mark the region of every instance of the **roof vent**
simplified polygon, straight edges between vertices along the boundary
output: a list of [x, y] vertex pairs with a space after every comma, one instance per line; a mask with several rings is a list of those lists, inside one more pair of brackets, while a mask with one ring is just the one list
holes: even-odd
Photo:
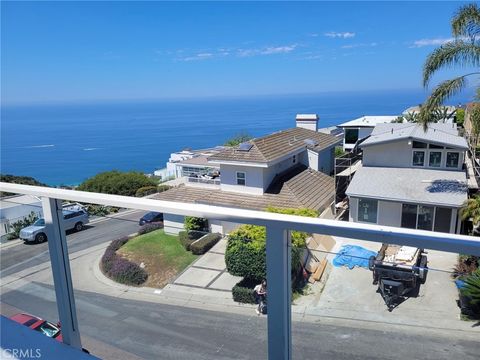
[[240, 144], [237, 150], [240, 151], [249, 151], [253, 146], [254, 145], [248, 142], [245, 142]]
[[312, 139], [308, 138], [310, 139], [305, 139], [304, 142], [306, 145], [311, 146], [316, 146], [320, 143], [319, 142], [313, 139]]

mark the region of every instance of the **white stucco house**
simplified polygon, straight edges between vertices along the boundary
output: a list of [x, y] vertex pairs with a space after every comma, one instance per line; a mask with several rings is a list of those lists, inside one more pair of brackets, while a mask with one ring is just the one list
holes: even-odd
[[362, 116], [362, 117], [337, 125], [337, 127], [343, 129], [344, 134], [343, 141], [343, 148], [345, 151], [349, 151], [353, 149], [357, 141], [362, 139], [370, 135], [376, 125], [386, 123], [390, 123], [399, 116]]
[[350, 221], [453, 233], [458, 233], [460, 229], [459, 210], [467, 199], [468, 189], [466, 173], [463, 167], [467, 145], [466, 140], [459, 136], [455, 124], [430, 124], [425, 132], [422, 126], [414, 123], [377, 124], [369, 138], [360, 145], [363, 151], [363, 163], [354, 176], [346, 191], [349, 200], [350, 212]]
[[[318, 132], [318, 117], [314, 115], [297, 116], [297, 127], [281, 131], [243, 143], [235, 147], [227, 147], [208, 157], [208, 165], [219, 169], [221, 176], [217, 184], [210, 181], [187, 182], [182, 186], [176, 187], [155, 196], [157, 199], [235, 207], [247, 209], [264, 210], [270, 206], [283, 208], [302, 207], [323, 211], [329, 207], [334, 197], [334, 181], [331, 175], [333, 171], [335, 146], [341, 144], [341, 138]], [[169, 233], [177, 233], [183, 229], [183, 218], [169, 214], [164, 214], [164, 230]], [[227, 233], [238, 225], [209, 219], [210, 229], [213, 232]]]
[[33, 212], [40, 218], [42, 215], [41, 199], [27, 195], [13, 195], [11, 196], [7, 196], [0, 199], [0, 236], [4, 236], [11, 232], [11, 224], [23, 219]]

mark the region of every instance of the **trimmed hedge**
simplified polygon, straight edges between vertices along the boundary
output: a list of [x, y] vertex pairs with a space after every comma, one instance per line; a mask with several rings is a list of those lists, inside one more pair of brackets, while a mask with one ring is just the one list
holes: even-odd
[[206, 232], [198, 231], [182, 231], [178, 233], [180, 243], [184, 246], [184, 247], [188, 252], [190, 249], [190, 245], [195, 241], [199, 239], [206, 234], [204, 233]]
[[158, 194], [159, 193], [169, 190], [169, 189], [173, 187], [172, 186], [166, 185], [158, 185], [157, 190]]
[[157, 230], [164, 228], [163, 223], [153, 222], [155, 223], [149, 223], [142, 225], [138, 231], [138, 234], [141, 235]]
[[237, 302], [254, 304], [256, 301], [254, 292], [254, 288], [259, 282], [255, 280], [250, 278], [245, 278], [240, 281], [232, 288], [232, 292], [233, 300]]
[[120, 249], [129, 239], [127, 236], [116, 240], [113, 240], [107, 248], [101, 260], [101, 268], [104, 274], [116, 281], [128, 285], [139, 285], [145, 282], [148, 277], [148, 273], [138, 265], [116, 254], [116, 251]]
[[205, 253], [213, 247], [221, 238], [221, 234], [217, 233], [209, 233], [207, 234], [191, 244], [190, 245], [190, 249], [193, 254], [197, 255], [201, 255]]
[[157, 193], [157, 186], [145, 186], [138, 189], [135, 194], [136, 197], [142, 197], [156, 193]]

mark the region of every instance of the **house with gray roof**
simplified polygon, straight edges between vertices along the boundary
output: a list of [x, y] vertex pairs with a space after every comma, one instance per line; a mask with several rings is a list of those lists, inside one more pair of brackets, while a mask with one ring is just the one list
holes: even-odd
[[421, 125], [413, 123], [378, 124], [369, 138], [360, 145], [363, 151], [363, 164], [356, 172], [346, 191], [349, 200], [350, 214], [350, 221], [444, 232], [456, 233], [460, 231], [459, 210], [467, 199], [468, 191], [467, 177], [464, 167], [465, 153], [468, 148], [465, 139], [458, 134], [455, 124], [440, 123], [430, 124], [425, 131]]
[[[341, 139], [332, 135], [319, 132], [317, 124], [319, 118], [315, 115], [303, 114], [297, 117], [297, 127], [284, 130], [251, 140], [234, 147], [226, 147], [206, 158], [206, 165], [219, 169], [220, 177], [213, 180], [187, 181], [184, 185], [156, 195], [157, 199], [225, 206], [230, 206], [247, 209], [264, 210], [269, 207], [292, 208], [309, 208], [321, 212], [330, 207], [334, 197], [334, 181], [331, 176], [334, 164], [335, 147], [341, 143]], [[164, 214], [165, 231], [172, 233], [180, 231], [183, 227], [183, 219]], [[211, 221], [212, 231], [225, 233], [232, 228], [232, 224]]]

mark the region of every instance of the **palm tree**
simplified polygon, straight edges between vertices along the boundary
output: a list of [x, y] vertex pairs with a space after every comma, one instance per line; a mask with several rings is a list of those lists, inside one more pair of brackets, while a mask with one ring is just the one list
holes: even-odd
[[466, 201], [464, 205], [461, 210], [461, 214], [462, 220], [467, 220], [471, 218], [474, 226], [476, 226], [480, 221], [480, 196], [474, 196]]
[[[480, 42], [478, 38], [480, 34], [480, 9], [476, 3], [461, 6], [451, 21], [452, 33], [454, 40], [447, 42], [435, 50], [428, 56], [423, 68], [423, 86], [427, 87], [432, 77], [439, 69], [453, 67], [453, 66], [478, 68], [480, 65]], [[464, 88], [467, 83], [467, 77], [480, 74], [480, 72], [475, 71], [449, 80], [444, 81], [435, 88], [425, 103], [420, 114], [420, 121], [426, 129], [431, 119], [431, 115], [444, 101]]]

